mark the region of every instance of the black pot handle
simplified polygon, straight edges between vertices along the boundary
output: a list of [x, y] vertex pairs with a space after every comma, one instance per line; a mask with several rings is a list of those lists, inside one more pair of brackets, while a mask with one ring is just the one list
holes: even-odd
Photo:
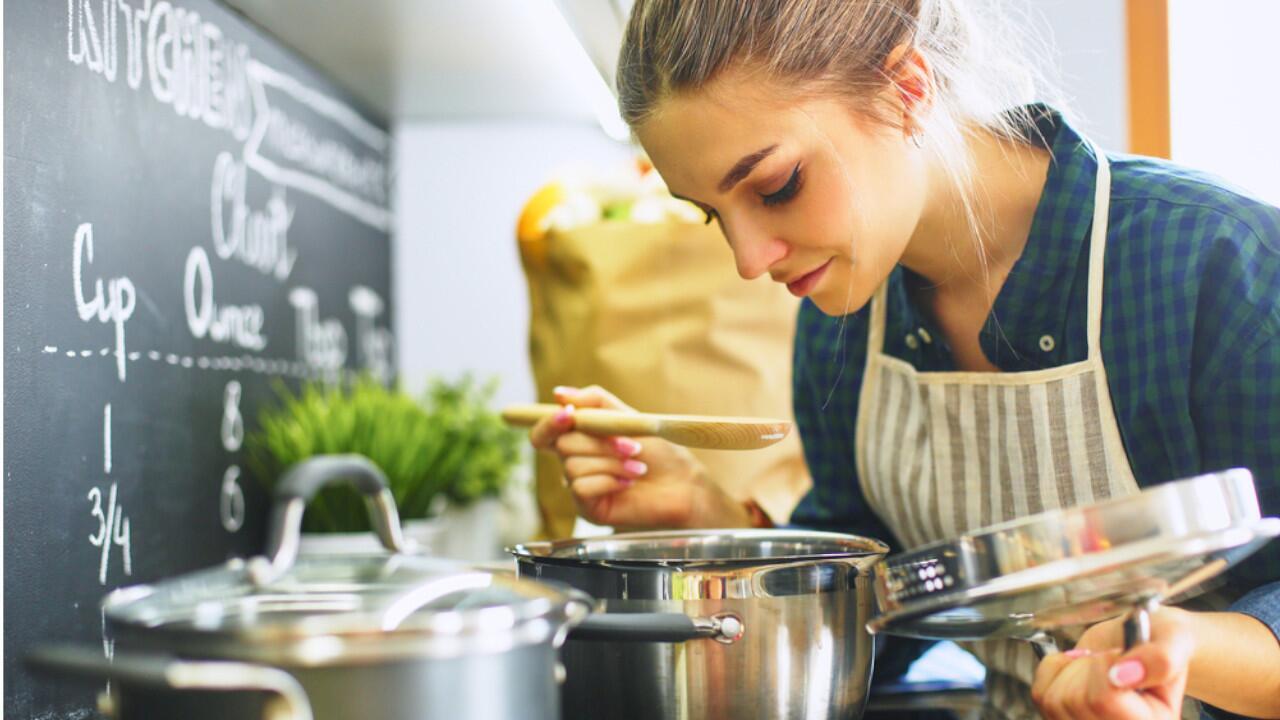
[[723, 613], [705, 618], [694, 618], [681, 613], [598, 613], [587, 617], [572, 628], [569, 633], [569, 640], [676, 643], [705, 638], [710, 638], [725, 644], [736, 642], [745, 633], [745, 627], [739, 617], [730, 613]]
[[288, 470], [276, 487], [265, 556], [249, 560], [249, 576], [257, 586], [266, 586], [289, 571], [296, 560], [301, 540], [301, 523], [306, 504], [323, 487], [341, 481], [351, 482], [366, 498], [372, 526], [385, 548], [395, 553], [406, 552], [407, 548], [402, 535], [394, 499], [385, 476], [374, 463], [361, 454], [319, 456], [297, 463]]
[[[93, 679], [104, 679], [124, 683], [182, 690], [237, 691], [261, 691], [272, 695], [264, 709], [264, 718], [287, 718], [291, 720], [313, 720], [313, 714], [304, 689], [292, 675], [280, 669], [238, 662], [177, 660], [166, 656], [135, 653], [116, 653], [111, 661], [104, 657], [100, 649], [73, 645], [48, 645], [37, 647], [25, 657], [28, 667], [37, 672], [54, 675]], [[112, 701], [103, 712], [111, 716]]]

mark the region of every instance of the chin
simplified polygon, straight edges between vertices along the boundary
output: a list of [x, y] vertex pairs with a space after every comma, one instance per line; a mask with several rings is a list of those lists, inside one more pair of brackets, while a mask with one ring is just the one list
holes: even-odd
[[824, 292], [810, 294], [807, 299], [811, 301], [826, 315], [837, 318], [856, 313], [868, 304], [873, 293], [868, 292], [850, 291], [846, 288], [837, 288]]

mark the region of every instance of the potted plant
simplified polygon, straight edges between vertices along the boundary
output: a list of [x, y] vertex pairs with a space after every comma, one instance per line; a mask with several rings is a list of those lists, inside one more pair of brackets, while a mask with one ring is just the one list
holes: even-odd
[[[412, 397], [397, 385], [388, 387], [367, 376], [342, 385], [306, 383], [296, 395], [282, 384], [277, 386], [279, 402], [261, 411], [258, 429], [247, 438], [249, 466], [257, 477], [271, 484], [291, 465], [318, 454], [360, 453], [374, 462], [386, 474], [407, 534], [426, 552], [467, 557], [488, 555], [485, 548], [471, 545], [498, 544], [496, 512], [476, 514], [476, 504], [494, 506], [520, 460], [521, 434], [507, 427], [489, 405], [496, 388], [496, 380], [480, 385], [468, 374], [456, 381], [434, 378], [421, 398]], [[352, 488], [337, 486], [324, 489], [312, 501], [303, 519], [304, 542], [311, 548], [332, 551], [370, 549], [375, 546], [364, 501]]]

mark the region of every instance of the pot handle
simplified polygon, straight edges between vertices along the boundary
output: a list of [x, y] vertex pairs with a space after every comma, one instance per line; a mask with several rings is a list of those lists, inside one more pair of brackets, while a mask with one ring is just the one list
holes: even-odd
[[272, 695], [264, 708], [264, 718], [271, 720], [313, 720], [313, 714], [304, 689], [291, 674], [275, 668], [238, 662], [177, 660], [165, 656], [136, 653], [117, 653], [111, 661], [104, 657], [99, 649], [72, 645], [49, 645], [38, 647], [26, 656], [26, 662], [33, 670], [50, 674], [95, 679], [105, 679], [178, 690], [238, 691], [262, 691]]
[[742, 637], [746, 629], [740, 618], [732, 613], [721, 613], [705, 618], [694, 618], [681, 613], [599, 613], [587, 617], [570, 630], [569, 639], [595, 641], [594, 640], [674, 643], [704, 638], [710, 638], [725, 644], [732, 644]]
[[306, 504], [323, 487], [341, 481], [349, 481], [366, 497], [372, 526], [384, 547], [394, 553], [407, 552], [394, 499], [385, 476], [374, 463], [361, 454], [319, 456], [297, 463], [288, 470], [276, 487], [265, 556], [252, 558], [249, 562], [249, 576], [257, 586], [267, 585], [287, 573], [296, 560], [301, 540], [301, 523]]

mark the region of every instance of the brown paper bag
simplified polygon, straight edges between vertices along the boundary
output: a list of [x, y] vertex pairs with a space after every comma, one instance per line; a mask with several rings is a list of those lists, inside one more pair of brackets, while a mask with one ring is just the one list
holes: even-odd
[[[798, 301], [781, 286], [765, 277], [749, 283], [738, 277], [731, 252], [718, 228], [688, 223], [639, 224], [628, 222], [604, 222], [551, 233], [536, 241], [519, 243], [531, 297], [530, 351], [539, 402], [554, 402], [553, 387], [601, 385], [638, 410], [647, 412], [791, 418], [791, 352]], [[759, 451], [692, 450], [716, 482], [737, 499], [754, 499], [775, 522], [785, 522], [810, 483], [797, 434], [793, 431], [783, 442]], [[576, 513], [558, 458], [550, 453], [538, 453], [537, 494], [546, 537], [557, 538], [571, 535]]]

